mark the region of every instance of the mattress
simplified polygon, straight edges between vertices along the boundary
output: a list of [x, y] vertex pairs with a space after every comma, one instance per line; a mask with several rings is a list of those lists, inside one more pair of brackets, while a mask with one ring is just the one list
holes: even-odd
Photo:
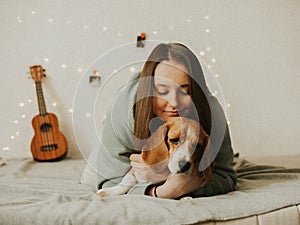
[[251, 163], [247, 160], [239, 158], [235, 163], [238, 174], [237, 190], [223, 195], [184, 200], [161, 199], [140, 195], [126, 195], [101, 198], [95, 194], [96, 185], [84, 184], [80, 183], [80, 177], [87, 163], [82, 159], [67, 158], [59, 162], [43, 163], [36, 162], [29, 158], [22, 159], [12, 159], [0, 162], [0, 224], [11, 225], [20, 224], [56, 224], [87, 224], [91, 225], [96, 224], [164, 224], [168, 225], [185, 224], [232, 224], [255, 225], [259, 224], [292, 225], [300, 224], [299, 214], [300, 208], [300, 165], [291, 166], [288, 168], [280, 166], [257, 164]]

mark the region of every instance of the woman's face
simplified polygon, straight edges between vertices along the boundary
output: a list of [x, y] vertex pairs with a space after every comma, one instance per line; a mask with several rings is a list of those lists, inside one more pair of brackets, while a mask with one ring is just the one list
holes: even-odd
[[154, 107], [154, 112], [155, 116], [159, 117], [165, 121], [171, 117], [182, 116], [187, 116], [190, 112], [192, 101], [191, 97], [189, 94], [189, 81], [186, 67], [173, 61], [165, 61], [158, 64], [154, 72], [154, 86], [155, 88], [153, 101]]

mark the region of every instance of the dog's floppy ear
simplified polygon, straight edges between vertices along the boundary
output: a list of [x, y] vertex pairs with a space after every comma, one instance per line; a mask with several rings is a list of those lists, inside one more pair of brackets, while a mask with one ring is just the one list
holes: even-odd
[[165, 140], [165, 138], [167, 134], [167, 130], [168, 130], [165, 124], [163, 124], [150, 136], [142, 150], [142, 157], [144, 161], [147, 165], [153, 165], [163, 161], [164, 160], [168, 158], [169, 154], [169, 153]]
[[[207, 135], [205, 131], [201, 128], [201, 135], [204, 135], [205, 137], [203, 141], [203, 151], [204, 151], [201, 159], [201, 163], [203, 163], [206, 165], [208, 165], [204, 170], [203, 172], [206, 180], [208, 181], [206, 182], [212, 182], [213, 180], [213, 175], [212, 171], [214, 167], [214, 160], [211, 153], [211, 147], [210, 142], [209, 135]], [[203, 131], [205, 134], [202, 133]]]

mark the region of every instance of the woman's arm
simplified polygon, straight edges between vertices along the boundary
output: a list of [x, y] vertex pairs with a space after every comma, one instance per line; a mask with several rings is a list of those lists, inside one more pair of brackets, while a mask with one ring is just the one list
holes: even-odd
[[207, 182], [204, 178], [197, 175], [196, 171], [191, 174], [187, 175], [182, 173], [179, 173], [169, 177], [168, 178], [164, 184], [158, 186], [154, 186], [148, 189], [148, 195], [157, 197], [162, 198], [168, 198], [175, 199], [185, 195], [194, 191], [204, 186]]

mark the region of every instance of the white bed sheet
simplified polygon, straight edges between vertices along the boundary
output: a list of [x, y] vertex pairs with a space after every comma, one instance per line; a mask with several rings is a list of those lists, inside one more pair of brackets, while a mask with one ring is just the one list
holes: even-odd
[[[277, 211], [283, 213], [290, 208], [297, 209], [300, 203], [300, 169], [287, 169], [254, 165], [244, 161], [238, 162], [239, 178], [237, 190], [228, 194], [182, 201], [161, 199], [139, 195], [127, 195], [103, 198], [96, 196], [94, 186], [79, 184], [80, 176], [85, 165], [84, 159], [66, 159], [60, 162], [46, 163], [39, 163], [29, 159], [17, 159], [4, 162], [0, 167], [0, 224], [8, 225], [13, 224], [56, 224], [91, 224], [168, 224], [172, 225], [181, 224], [234, 224], [234, 221], [243, 220], [243, 224], [248, 224], [244, 221], [258, 221], [260, 225], [273, 223], [265, 223], [275, 217], [271, 214]], [[295, 221], [299, 224], [299, 215], [287, 213], [290, 221]]]

